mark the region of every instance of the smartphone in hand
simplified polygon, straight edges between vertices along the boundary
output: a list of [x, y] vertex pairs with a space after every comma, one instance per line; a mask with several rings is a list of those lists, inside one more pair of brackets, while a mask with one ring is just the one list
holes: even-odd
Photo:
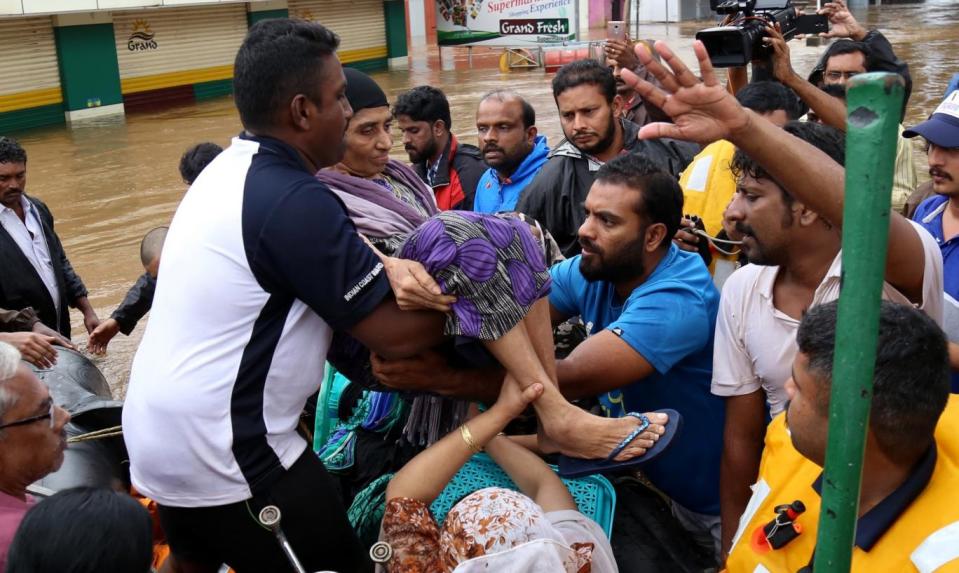
[[816, 35], [828, 32], [829, 28], [828, 16], [815, 14], [804, 14], [798, 16], [796, 20], [796, 30], [797, 34]]
[[626, 41], [626, 23], [623, 21], [607, 21], [607, 39], [611, 40]]

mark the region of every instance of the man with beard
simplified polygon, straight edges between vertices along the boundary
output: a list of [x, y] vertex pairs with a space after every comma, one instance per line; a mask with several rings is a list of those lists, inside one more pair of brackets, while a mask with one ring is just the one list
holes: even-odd
[[945, 279], [945, 298], [943, 327], [951, 343], [953, 366], [951, 381], [952, 392], [959, 393], [959, 375], [956, 371], [959, 366], [959, 348], [954, 344], [959, 342], [959, 89], [950, 93], [927, 121], [905, 131], [903, 136], [907, 138], [921, 136], [925, 139], [929, 170], [934, 195], [921, 203], [912, 218], [936, 238], [942, 253]]
[[54, 229], [54, 218], [49, 208], [40, 200], [25, 193], [27, 154], [16, 140], [0, 136], [0, 270], [0, 307], [11, 310], [21, 310], [32, 306], [41, 322], [69, 340], [71, 329], [69, 311], [70, 306], [81, 311], [85, 328], [89, 334], [99, 325], [100, 321], [88, 299], [86, 289], [81, 279], [74, 270]]
[[631, 122], [619, 119], [623, 105], [622, 97], [616, 93], [616, 84], [611, 70], [594, 60], [581, 60], [562, 66], [552, 81], [553, 94], [559, 113], [565, 140], [549, 153], [549, 160], [527, 189], [517, 206], [517, 210], [531, 216], [551, 232], [566, 257], [571, 257], [581, 252], [576, 232], [585, 220], [582, 205], [599, 168], [606, 162], [623, 153], [639, 154], [649, 158], [664, 171], [677, 178], [699, 149], [698, 145], [669, 139], [641, 140], [637, 138], [639, 126]]
[[397, 97], [393, 112], [398, 126], [403, 136], [404, 147], [416, 172], [433, 190], [439, 210], [472, 210], [477, 185], [484, 169], [479, 150], [474, 146], [460, 143], [451, 132], [451, 115], [448, 100], [443, 92], [431, 86], [417, 86]]
[[[803, 152], [788, 154], [790, 165], [810, 155], [818, 158], [814, 167], [786, 169], [773, 175], [766, 164], [754, 159], [756, 144], [743, 136], [727, 138], [738, 147], [730, 167], [737, 180], [737, 190], [726, 214], [743, 236], [742, 251], [751, 263], [732, 274], [724, 285], [716, 331], [712, 392], [727, 399], [721, 488], [723, 499], [723, 548], [728, 548], [758, 471], [767, 411], [774, 416], [783, 410], [786, 399], [785, 386], [796, 351], [795, 337], [800, 318], [808, 307], [838, 298], [841, 272], [841, 213], [834, 210], [842, 204], [840, 186], [828, 200], [828, 216], [812, 208], [821, 209], [830, 187], [807, 182], [811, 169], [821, 173], [844, 161], [843, 134], [836, 129], [815, 123], [790, 122], [783, 128], [790, 141], [808, 142]], [[906, 304], [916, 304], [938, 321], [942, 316], [942, 266], [932, 236], [894, 214], [883, 297]], [[775, 142], [778, 127], [738, 104], [729, 93], [710, 93], [749, 118], [751, 126], [762, 125], [762, 136]], [[801, 172], [801, 183], [794, 180], [788, 190], [780, 181]], [[676, 131], [654, 126], [649, 131], [658, 135]], [[829, 185], [841, 180], [841, 172], [830, 181]]]
[[[634, 43], [627, 38], [627, 40], [607, 39], [604, 48], [607, 66], [611, 68], [616, 82], [617, 94], [621, 96], [624, 102], [621, 117], [640, 126], [653, 122], [662, 121], [670, 121], [669, 117], [660, 109], [646, 101], [630, 86], [626, 84], [622, 77], [622, 70], [631, 70], [634, 74], [658, 86], [657, 81], [639, 61], [635, 54]], [[652, 45], [649, 41], [642, 41], [648, 47]]]
[[478, 105], [476, 120], [480, 148], [485, 162], [490, 167], [479, 180], [473, 209], [478, 212], [491, 213], [514, 210], [522, 193], [546, 162], [549, 150], [545, 136], [538, 135], [535, 123], [535, 109], [517, 93], [506, 90], [496, 90], [485, 95]]
[[713, 335], [719, 296], [698, 254], [681, 250], [671, 241], [679, 226], [683, 205], [682, 191], [675, 179], [648, 158], [627, 153], [601, 166], [584, 204], [585, 219], [578, 232], [581, 254], [552, 267], [551, 313], [554, 323], [579, 314], [586, 324], [589, 337], [566, 358], [556, 363], [561, 390], [569, 398], [598, 396], [605, 415], [617, 417], [631, 410], [646, 411], [672, 407], [682, 413], [685, 426], [678, 442], [660, 458], [643, 467], [643, 475], [671, 499], [672, 512], [697, 542], [719, 556], [719, 462], [723, 416], [722, 401], [708, 391], [712, 365]]
[[[726, 215], [743, 237], [741, 248], [750, 263], [732, 274], [725, 284], [717, 323], [711, 392], [726, 399], [726, 421], [722, 467], [723, 529], [724, 548], [728, 548], [757, 474], [768, 413], [775, 416], [784, 410], [787, 399], [785, 386], [796, 351], [795, 336], [801, 317], [808, 308], [838, 298], [841, 274], [841, 217], [828, 218], [811, 208], [807, 199], [813, 187], [792, 193], [739, 145], [730, 167], [737, 180], [737, 189]], [[897, 216], [903, 227], [895, 229], [904, 236], [897, 244], [891, 231], [884, 298], [905, 304], [916, 304], [939, 322], [942, 315], [942, 268], [934, 240], [926, 232]], [[790, 122], [784, 126], [785, 132], [811, 144], [838, 165], [844, 162], [844, 134], [828, 126], [809, 122]], [[910, 259], [914, 264], [904, 264], [905, 257]]]
[[[742, 251], [751, 263], [733, 273], [724, 286], [715, 335], [712, 393], [726, 398], [726, 421], [721, 476], [723, 548], [727, 551], [757, 476], [767, 415], [782, 412], [787, 397], [785, 387], [796, 352], [796, 332], [802, 315], [813, 306], [838, 299], [842, 275], [841, 244], [844, 194], [844, 138], [840, 131], [821, 124], [792, 122], [782, 129], [739, 104], [718, 81], [703, 43], [693, 43], [702, 79], [693, 74], [664, 42], [655, 46], [672, 71], [659, 64], [645, 51], [636, 53], [667, 89], [663, 90], [630, 76], [626, 80], [671, 115], [675, 123], [644, 126], [642, 137], [673, 136], [700, 142], [728, 139], [738, 148], [731, 167], [737, 178], [737, 192], [726, 214], [743, 236]], [[883, 297], [894, 302], [917, 306], [941, 324], [943, 292], [942, 261], [934, 238], [919, 226], [894, 212], [890, 216]]]

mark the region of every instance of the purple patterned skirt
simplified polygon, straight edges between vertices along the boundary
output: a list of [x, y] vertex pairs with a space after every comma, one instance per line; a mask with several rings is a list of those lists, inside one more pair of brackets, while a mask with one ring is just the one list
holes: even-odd
[[447, 211], [434, 216], [410, 235], [399, 250], [399, 257], [419, 261], [445, 292], [458, 297], [445, 325], [445, 334], [495, 341], [513, 328], [528, 312], [533, 303], [550, 292], [551, 280], [541, 244], [533, 235], [528, 224], [514, 217], [482, 214], [464, 211]]

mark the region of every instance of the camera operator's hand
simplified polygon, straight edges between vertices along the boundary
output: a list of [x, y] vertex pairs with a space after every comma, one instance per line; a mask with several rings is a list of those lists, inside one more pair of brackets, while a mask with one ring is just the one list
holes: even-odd
[[604, 47], [604, 51], [607, 58], [615, 62], [621, 68], [631, 70], [635, 70], [640, 63], [633, 48], [633, 43], [627, 38], [626, 40], [608, 39]]
[[845, 0], [835, 0], [825, 4], [817, 13], [821, 15], [825, 15], [829, 18], [830, 28], [829, 32], [821, 33], [820, 36], [828, 38], [849, 38], [856, 41], [862, 41], [866, 35], [867, 30], [859, 24], [846, 5]]
[[782, 34], [779, 22], [773, 26], [766, 26], [766, 37], [763, 38], [763, 43], [772, 50], [772, 72], [775, 78], [787, 86], [789, 81], [796, 75], [791, 65], [790, 50]]
[[718, 80], [702, 41], [694, 41], [693, 48], [699, 63], [702, 80], [692, 73], [664, 42], [660, 41], [655, 43], [655, 48], [672, 71], [667, 70], [661, 63], [656, 62], [644, 45], [637, 45], [636, 53], [641, 62], [663, 84], [661, 89], [639, 78], [628, 70], [624, 70], [622, 76], [625, 82], [636, 90], [647, 101], [660, 108], [673, 119], [674, 123], [651, 123], [642, 127], [639, 134], [642, 139], [666, 137], [707, 144], [720, 139], [730, 139], [735, 134], [748, 130], [754, 116], [739, 104]]

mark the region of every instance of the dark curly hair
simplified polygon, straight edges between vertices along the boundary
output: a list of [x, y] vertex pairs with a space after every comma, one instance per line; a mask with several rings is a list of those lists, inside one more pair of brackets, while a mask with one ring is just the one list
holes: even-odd
[[448, 131], [452, 128], [449, 103], [444, 93], [440, 90], [431, 86], [424, 85], [415, 87], [400, 95], [397, 99], [393, 109], [394, 118], [404, 114], [414, 121], [425, 121], [431, 123], [442, 119]]
[[6, 136], [0, 138], [0, 163], [19, 163], [26, 164], [27, 160], [27, 156], [25, 151], [21, 145], [14, 139]]

